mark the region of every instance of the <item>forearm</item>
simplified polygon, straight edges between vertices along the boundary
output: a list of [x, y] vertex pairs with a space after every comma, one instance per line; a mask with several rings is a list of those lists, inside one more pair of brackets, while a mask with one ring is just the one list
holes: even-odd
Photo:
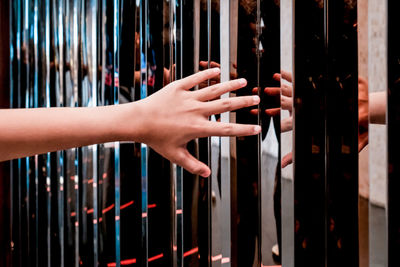
[[374, 93], [370, 93], [369, 96], [369, 115], [370, 123], [377, 124], [385, 124], [386, 122], [386, 101], [387, 103], [386, 97], [386, 93], [384, 92], [376, 92]]
[[132, 139], [139, 135], [140, 129], [140, 125], [135, 125], [135, 122], [140, 123], [136, 118], [126, 118], [128, 114], [136, 114], [133, 112], [127, 112], [127, 109], [137, 109], [137, 105], [131, 103], [122, 105], [86, 108], [58, 108], [18, 109], [0, 110], [0, 126], [2, 130], [0, 132], [0, 161], [60, 150], [100, 143]]

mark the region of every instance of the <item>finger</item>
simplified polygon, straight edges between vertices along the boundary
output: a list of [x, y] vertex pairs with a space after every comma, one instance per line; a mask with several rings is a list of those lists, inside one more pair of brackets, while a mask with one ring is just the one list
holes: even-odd
[[359, 136], [359, 142], [358, 151], [360, 152], [368, 143], [368, 132], [367, 132], [363, 133], [363, 134]]
[[367, 84], [368, 83], [366, 79], [360, 76], [358, 78], [358, 82], [360, 83]]
[[254, 116], [258, 115], [258, 109], [251, 109], [250, 112], [251, 115], [256, 115]]
[[270, 109], [266, 109], [265, 112], [267, 115], [271, 116], [275, 116], [280, 115], [280, 110], [282, 109], [278, 108], [274, 108]]
[[281, 132], [286, 132], [292, 130], [293, 126], [292, 117], [287, 117], [289, 118], [286, 118], [282, 120], [281, 121]]
[[212, 61], [210, 63], [210, 67], [213, 68], [217, 67], [220, 68], [220, 64], [216, 62]]
[[282, 95], [289, 97], [293, 97], [292, 96], [293, 89], [291, 85], [286, 84], [282, 84], [281, 87]]
[[213, 101], [203, 103], [203, 107], [205, 107], [205, 116], [209, 116], [239, 109], [246, 107], [253, 106], [259, 104], [260, 100], [261, 99], [257, 96], [240, 96], [242, 97], [237, 97], [220, 99]]
[[284, 70], [281, 70], [281, 78], [282, 78], [287, 81], [290, 82], [292, 82], [292, 73], [289, 72]]
[[291, 151], [290, 153], [289, 153], [282, 158], [281, 167], [284, 168], [293, 162], [293, 156]]
[[208, 69], [197, 73], [177, 81], [176, 82], [181, 88], [185, 90], [189, 90], [199, 84], [216, 76], [220, 74], [220, 69], [218, 68], [211, 68], [213, 69]]
[[209, 68], [208, 67], [208, 62], [206, 61], [200, 61], [199, 64], [199, 66], [205, 69]]
[[281, 88], [279, 87], [266, 87], [264, 90], [264, 91], [267, 95], [274, 96], [279, 95], [281, 91]]
[[282, 70], [281, 73], [276, 73], [273, 75], [273, 79], [277, 81], [281, 81], [279, 80], [283, 79], [289, 82], [292, 82], [292, 74], [289, 72]]
[[211, 86], [208, 87], [198, 91], [194, 92], [196, 98], [201, 101], [206, 101], [217, 98], [218, 97], [228, 92], [234, 91], [245, 86], [248, 82], [244, 79], [239, 79], [237, 80], [229, 81]]
[[293, 103], [292, 98], [287, 97], [285, 96], [281, 96], [281, 108], [285, 110], [292, 111], [292, 109]]
[[247, 136], [259, 134], [261, 131], [261, 127], [258, 125], [254, 125], [238, 124], [232, 123], [212, 122], [211, 121], [207, 123], [207, 127], [204, 128], [204, 132], [199, 134], [198, 138], [199, 137], [218, 136]]
[[182, 149], [182, 151], [180, 151], [180, 155], [176, 161], [176, 165], [177, 164], [181, 166], [188, 171], [193, 174], [202, 175], [200, 176], [206, 177], [210, 176], [211, 172], [210, 168], [206, 165], [197, 159], [192, 156], [186, 149]]

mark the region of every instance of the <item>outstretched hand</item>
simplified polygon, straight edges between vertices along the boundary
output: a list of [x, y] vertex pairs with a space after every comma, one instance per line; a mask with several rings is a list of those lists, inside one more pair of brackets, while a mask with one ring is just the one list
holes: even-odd
[[[183, 79], [171, 83], [161, 90], [146, 98], [136, 103], [139, 107], [140, 123], [142, 131], [136, 140], [147, 144], [164, 157], [181, 166], [190, 172], [205, 177], [209, 176], [211, 171], [207, 165], [199, 161], [189, 153], [186, 147], [187, 143], [196, 138], [211, 136], [245, 136], [258, 134], [261, 130], [261, 127], [256, 125], [245, 125], [229, 123], [213, 122], [208, 120], [209, 116], [250, 106], [257, 105], [260, 100], [258, 96], [246, 96], [223, 99], [218, 99], [222, 94], [236, 90], [245, 86], [247, 83], [245, 79], [240, 79], [217, 84], [195, 91], [191, 91], [190, 89], [203, 82], [217, 77], [220, 73], [219, 68], [213, 68], [198, 73]], [[138, 115], [136, 110], [132, 116]]]
[[[271, 116], [275, 116], [280, 114], [281, 109], [289, 111], [289, 117], [282, 120], [281, 123], [281, 132], [286, 132], [292, 130], [293, 126], [292, 108], [293, 106], [293, 89], [291, 84], [292, 82], [292, 74], [283, 70], [281, 74], [274, 74], [273, 78], [278, 81], [282, 79], [290, 83], [281, 83], [281, 87], [268, 87], [263, 90], [267, 95], [274, 96], [281, 94], [281, 108], [266, 109], [265, 113]], [[359, 111], [359, 124], [358, 147], [359, 153], [368, 143], [368, 118], [369, 114], [368, 107], [368, 83], [363, 77], [359, 77], [358, 81], [359, 99], [358, 97]], [[292, 151], [282, 158], [281, 166], [284, 168], [288, 165], [292, 163]]]

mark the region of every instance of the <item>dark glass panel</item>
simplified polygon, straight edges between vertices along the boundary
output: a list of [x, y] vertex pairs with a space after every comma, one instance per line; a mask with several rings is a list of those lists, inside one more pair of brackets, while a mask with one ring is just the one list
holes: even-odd
[[[142, 215], [141, 208], [142, 204], [141, 189], [141, 154], [139, 143], [120, 143], [120, 196], [120, 221], [121, 263], [132, 262], [136, 261], [136, 264], [143, 264], [144, 259], [143, 254], [144, 249], [141, 242], [142, 232]], [[121, 3], [120, 40], [120, 54], [124, 55], [120, 60], [119, 93], [119, 102], [121, 104], [139, 100], [140, 90], [140, 24], [139, 15], [140, 7], [136, 5], [135, 1], [124, 1]]]
[[[260, 181], [261, 177], [260, 168], [260, 135], [256, 136], [242, 137], [236, 138], [236, 149], [235, 153], [237, 158], [236, 170], [233, 170], [231, 187], [232, 223], [232, 266], [250, 266], [254, 263], [261, 264], [261, 242], [260, 238], [261, 220], [260, 216], [261, 202], [261, 186]], [[237, 74], [235, 78], [245, 78], [247, 81], [247, 86], [241, 89], [236, 92], [237, 96], [251, 95], [253, 88], [256, 88], [256, 93], [259, 94], [259, 21], [258, 11], [260, 6], [258, 1], [238, 1], [238, 3], [232, 4], [233, 13], [231, 25], [235, 25], [237, 32], [232, 33], [231, 46], [233, 50], [231, 56], [235, 65], [233, 65]], [[236, 122], [243, 124], [259, 124], [259, 116], [257, 111], [255, 116], [250, 111], [253, 107], [243, 109], [236, 112]]]
[[294, 2], [294, 99], [294, 155], [294, 203], [295, 225], [294, 256], [295, 266], [325, 266], [325, 238], [326, 230], [325, 207], [325, 188], [326, 184], [325, 167], [325, 93], [324, 86], [326, 77], [325, 42], [324, 1], [307, 0]]
[[399, 91], [400, 85], [399, 81], [400, 73], [400, 51], [399, 47], [400, 43], [400, 39], [397, 32], [400, 19], [396, 11], [400, 8], [400, 4], [398, 1], [388, 0], [387, 4], [388, 28], [388, 58], [388, 87], [387, 110], [388, 144], [388, 201], [387, 205], [388, 211], [388, 267], [399, 266], [400, 260], [398, 253], [400, 249], [400, 218], [399, 213], [400, 201], [400, 197], [397, 189], [400, 188], [399, 178], [400, 172], [400, 158], [396, 150], [400, 145], [398, 137], [400, 133], [400, 107], [399, 103], [400, 95]]
[[326, 259], [329, 266], [358, 266], [359, 262], [358, 251], [358, 120], [358, 63], [357, 22], [357, 1], [329, 1], [327, 8], [327, 34], [326, 38], [328, 54], [328, 69], [326, 89], [326, 105], [327, 113], [326, 117], [327, 167], [327, 185], [326, 189], [327, 205], [327, 252]]

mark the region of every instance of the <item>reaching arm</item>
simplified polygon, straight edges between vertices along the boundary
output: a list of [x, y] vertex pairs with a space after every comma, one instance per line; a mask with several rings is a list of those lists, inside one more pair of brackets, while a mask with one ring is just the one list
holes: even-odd
[[386, 124], [386, 108], [387, 104], [386, 93], [384, 92], [375, 92], [369, 94], [369, 109], [370, 115], [369, 113], [370, 119], [370, 123], [377, 124]]
[[173, 162], [179, 164], [190, 172], [204, 176], [209, 176], [210, 172], [208, 166], [194, 158], [186, 149], [186, 144], [192, 139], [209, 136], [241, 136], [258, 134], [261, 130], [260, 126], [212, 122], [208, 120], [208, 116], [259, 104], [259, 96], [247, 96], [224, 99], [218, 99], [220, 95], [244, 87], [247, 82], [243, 79], [236, 80], [214, 85], [197, 91], [190, 91], [195, 85], [219, 75], [219, 69], [209, 69], [170, 84], [148, 98], [136, 102], [112, 106], [84, 108], [49, 108], [0, 110], [0, 161], [33, 155], [47, 152], [100, 143], [116, 141], [134, 141], [146, 143], [159, 153]]

